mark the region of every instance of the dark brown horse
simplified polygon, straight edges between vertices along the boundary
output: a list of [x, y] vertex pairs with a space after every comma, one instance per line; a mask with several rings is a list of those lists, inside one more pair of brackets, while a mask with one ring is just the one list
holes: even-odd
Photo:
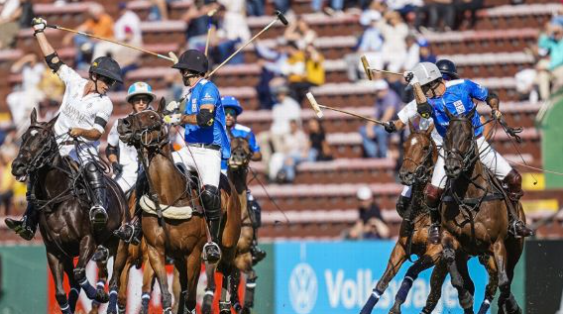
[[[475, 112], [473, 109], [467, 116], [454, 116], [449, 114], [450, 122], [444, 142], [445, 154], [445, 168], [448, 179], [445, 196], [441, 208], [442, 226], [456, 238], [442, 238], [442, 244], [445, 251], [457, 250], [462, 249], [468, 254], [476, 256], [490, 256], [494, 257], [494, 263], [489, 263], [498, 279], [498, 286], [500, 290], [499, 305], [503, 313], [520, 313], [521, 311], [510, 290], [514, 269], [519, 259], [523, 245], [523, 241], [509, 236], [507, 231], [508, 221], [508, 206], [512, 206], [501, 184], [494, 176], [480, 161], [480, 155], [471, 120]], [[519, 207], [521, 217], [523, 213]]]
[[[202, 248], [206, 241], [207, 226], [201, 212], [201, 204], [199, 198], [199, 188], [197, 182], [180, 172], [174, 164], [168, 139], [168, 131], [162, 120], [162, 111], [166, 104], [162, 98], [158, 111], [148, 110], [128, 117], [120, 121], [118, 129], [122, 141], [137, 148], [145, 170], [149, 191], [149, 196], [157, 205], [181, 207], [191, 206], [195, 211], [191, 219], [170, 219], [143, 212], [142, 219], [143, 233], [147, 243], [150, 261], [160, 284], [164, 313], [171, 313], [171, 298], [168, 288], [165, 266], [165, 256], [168, 255], [174, 258], [176, 268], [179, 273], [181, 289], [179, 313], [195, 313], [197, 281], [200, 273]], [[233, 187], [222, 180], [221, 189], [222, 204], [225, 204], [222, 220], [224, 226], [220, 245], [223, 254], [219, 266], [226, 278], [230, 275], [230, 261], [234, 260], [236, 245], [240, 232], [240, 206], [237, 194], [231, 192]], [[228, 287], [228, 280], [224, 280], [224, 286]]]
[[[126, 246], [121, 244], [118, 239], [112, 236], [114, 231], [125, 220], [129, 220], [125, 197], [116, 183], [112, 180], [106, 177], [108, 201], [108, 222], [104, 228], [95, 230], [90, 226], [88, 198], [84, 192], [84, 187], [81, 183], [80, 171], [76, 171], [77, 165], [69, 159], [60, 156], [53, 128], [57, 117], [46, 123], [37, 122], [37, 114], [34, 108], [31, 117], [31, 125], [22, 137], [22, 145], [12, 167], [12, 172], [20, 181], [30, 177], [37, 200], [36, 210], [39, 210], [39, 228], [46, 247], [48, 263], [55, 283], [55, 296], [64, 314], [73, 313], [81, 288], [85, 290], [87, 297], [103, 303], [108, 302], [108, 296], [103, 287], [96, 289], [89, 283], [85, 275], [85, 267], [100, 243], [109, 249], [109, 255], [116, 257], [112, 279], [113, 283], [120, 275], [119, 270], [123, 267]], [[68, 298], [63, 286], [64, 272], [68, 277], [71, 288]], [[73, 266], [73, 258], [79, 256], [77, 264]]]
[[[232, 182], [239, 197], [241, 208], [241, 221], [242, 223], [241, 234], [237, 244], [236, 257], [234, 261], [236, 268], [233, 272], [233, 276], [231, 282], [231, 291], [235, 291], [231, 295], [231, 303], [237, 312], [245, 313], [249, 314], [254, 302], [254, 291], [257, 277], [253, 267], [251, 251], [250, 251], [254, 235], [254, 231], [248, 210], [247, 197], [247, 181], [248, 167], [252, 154], [247, 137], [231, 137], [231, 156], [228, 162], [228, 178]], [[215, 291], [214, 271], [214, 267], [207, 267], [207, 274], [208, 282], [202, 308], [202, 313], [206, 314], [211, 312], [213, 297], [213, 291]], [[240, 304], [237, 294], [241, 271], [247, 275], [244, 305]]]
[[[439, 284], [431, 285], [431, 292], [423, 313], [431, 313], [436, 306], [440, 298], [443, 279], [448, 272], [447, 266], [442, 259], [442, 244], [430, 244], [428, 240], [428, 227], [430, 223], [429, 213], [425, 212], [422, 205], [425, 187], [431, 178], [433, 166], [437, 159], [438, 153], [437, 147], [431, 137], [433, 126], [424, 131], [418, 131], [409, 122], [410, 134], [404, 145], [405, 156], [399, 175], [403, 184], [412, 186], [412, 201], [406, 213], [402, 213], [405, 219], [401, 225], [399, 238], [392, 252], [386, 269], [360, 313], [369, 314], [387, 288], [390, 282], [398, 272], [405, 261], [413, 254], [420, 257], [408, 270], [396, 296], [395, 302], [389, 313], [400, 313], [400, 307], [405, 301], [409, 291], [414, 281], [422, 271], [436, 265], [436, 275], [432, 276], [433, 282], [442, 278]], [[463, 290], [458, 286], [460, 302], [464, 308], [469, 308], [471, 299], [468, 293], [472, 293], [474, 288], [468, 274], [466, 262], [455, 265], [466, 279], [465, 282], [468, 286]], [[413, 227], [408, 221], [413, 221]]]

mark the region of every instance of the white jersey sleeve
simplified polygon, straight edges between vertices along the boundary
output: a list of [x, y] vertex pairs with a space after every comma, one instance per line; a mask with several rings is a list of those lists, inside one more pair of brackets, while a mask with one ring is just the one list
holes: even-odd
[[93, 128], [101, 132], [102, 133], [104, 133], [106, 124], [107, 124], [110, 118], [113, 111], [113, 105], [109, 97], [104, 97], [103, 101], [100, 102], [100, 106], [95, 118], [94, 124]]
[[56, 73], [66, 86], [73, 84], [73, 83], [84, 79], [74, 70], [65, 64], [63, 64]]
[[403, 124], [407, 125], [409, 121], [410, 120], [414, 118], [418, 115], [416, 101], [414, 100], [410, 102], [403, 108], [398, 112], [398, 117]]
[[119, 135], [117, 130], [118, 122], [119, 121], [115, 121], [109, 133], [107, 140], [107, 144], [108, 144], [114, 147], [118, 147], [119, 143]]

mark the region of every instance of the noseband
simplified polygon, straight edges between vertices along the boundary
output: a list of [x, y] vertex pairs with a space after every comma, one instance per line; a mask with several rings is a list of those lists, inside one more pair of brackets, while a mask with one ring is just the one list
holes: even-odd
[[420, 164], [419, 164], [411, 158], [407, 156], [403, 158], [404, 162], [408, 161], [412, 163], [416, 166], [414, 173], [416, 182], [423, 183], [427, 181], [433, 169], [433, 165], [431, 164], [433, 149], [436, 145], [432, 139], [430, 139], [430, 145]]
[[[146, 110], [132, 116], [135, 116], [141, 113], [145, 113], [148, 111], [155, 113], [159, 119], [153, 124], [145, 128], [141, 129], [139, 126], [138, 116], [132, 119], [132, 124], [136, 130], [132, 132], [133, 140], [139, 142], [143, 148], [160, 148], [165, 145], [169, 143], [169, 139], [163, 123], [160, 118], [160, 116], [157, 112], [150, 110]], [[159, 131], [156, 139], [151, 139], [150, 135], [154, 131]]]
[[30, 162], [24, 168], [26, 173], [29, 174], [34, 172], [42, 168], [48, 164], [52, 160], [54, 156], [58, 151], [55, 137], [53, 134], [52, 130], [51, 130], [39, 125], [31, 126], [29, 129], [36, 129], [48, 132], [48, 141], [44, 143], [38, 151], [34, 153], [34, 155]]

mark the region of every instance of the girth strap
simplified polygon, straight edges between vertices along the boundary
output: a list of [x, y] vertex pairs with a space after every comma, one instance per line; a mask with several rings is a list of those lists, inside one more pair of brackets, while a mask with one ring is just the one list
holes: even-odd
[[[472, 206], [475, 206], [481, 202], [484, 202], [500, 200], [504, 200], [504, 195], [500, 193], [488, 193], [484, 198], [478, 197], [480, 198], [465, 198], [461, 200], [464, 204]], [[456, 200], [450, 195], [445, 195], [442, 200], [442, 202], [448, 203], [449, 202], [456, 202]]]

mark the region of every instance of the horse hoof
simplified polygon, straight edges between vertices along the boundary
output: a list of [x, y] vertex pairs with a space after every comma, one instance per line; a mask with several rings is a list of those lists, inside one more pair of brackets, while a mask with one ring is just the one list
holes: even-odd
[[109, 294], [107, 293], [103, 290], [97, 290], [94, 300], [100, 303], [107, 303], [109, 300]]

